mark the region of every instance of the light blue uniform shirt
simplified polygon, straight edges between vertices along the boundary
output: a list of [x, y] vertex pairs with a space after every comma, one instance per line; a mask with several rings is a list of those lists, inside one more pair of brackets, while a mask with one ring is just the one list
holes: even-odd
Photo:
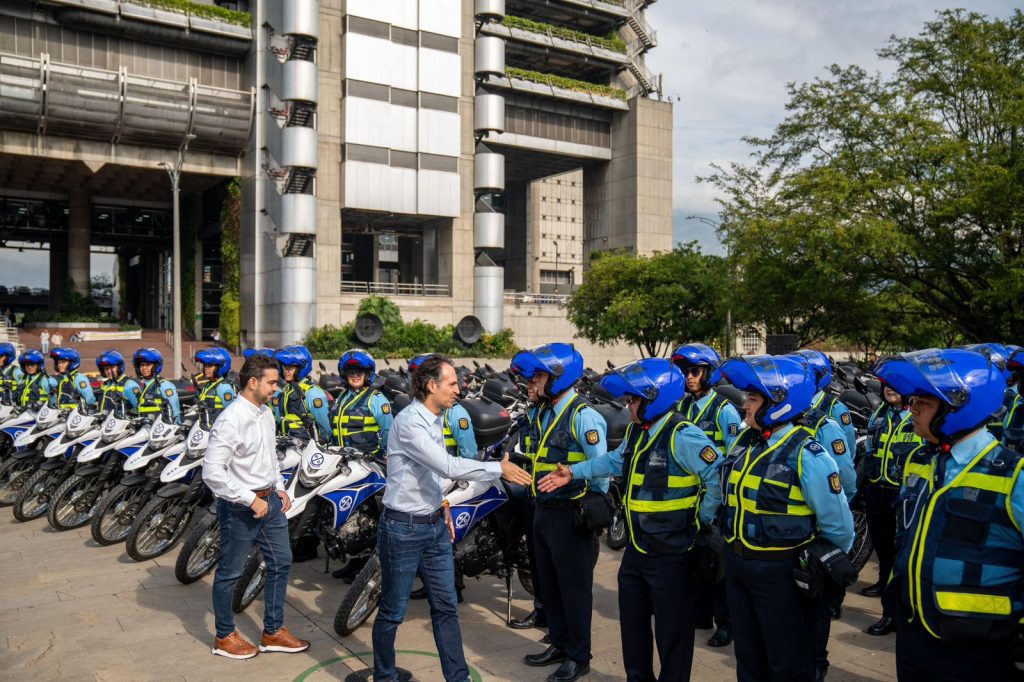
[[[716, 424], [723, 434], [726, 454], [731, 449], [734, 442], [739, 433], [743, 428], [742, 420], [735, 406], [727, 400], [720, 409], [716, 418]], [[712, 388], [703, 396], [690, 405], [684, 417], [695, 423], [705, 406], [718, 393]]]
[[[886, 404], [880, 413], [877, 409], [869, 419], [868, 426], [868, 432], [870, 433], [878, 416], [887, 414], [892, 409]], [[898, 416], [893, 418], [894, 428], [903, 422], [910, 414], [909, 409], [903, 408], [898, 410]], [[875, 451], [870, 436], [865, 441], [865, 456], [870, 455]]]
[[854, 454], [848, 447], [843, 431], [835, 420], [827, 417], [822, 423], [815, 435], [815, 440], [824, 447], [827, 453], [831, 456], [837, 465], [842, 485], [847, 501], [851, 500], [857, 492], [857, 475], [854, 463]]
[[[579, 443], [588, 461], [604, 456], [607, 452], [607, 424], [603, 416], [594, 409], [587, 407], [576, 412], [572, 432], [576, 434]], [[560, 396], [556, 403], [549, 408], [544, 408], [540, 418], [540, 435], [544, 434], [555, 416], [561, 413], [577, 394], [576, 389], [570, 389]], [[606, 494], [609, 488], [608, 474], [589, 477], [593, 489]], [[538, 406], [529, 410], [531, 424], [536, 417]], [[596, 437], [587, 436], [592, 432], [596, 432]]]
[[[328, 443], [333, 442], [329, 410], [329, 402], [326, 392], [316, 384], [312, 384], [310, 388], [305, 391], [304, 405], [316, 423], [320, 433], [320, 439]], [[279, 425], [284, 413], [284, 406], [282, 401], [284, 390], [280, 388], [275, 392], [272, 403], [275, 420]]]
[[418, 400], [414, 400], [393, 421], [387, 444], [387, 482], [383, 498], [384, 506], [395, 511], [424, 516], [438, 510], [443, 502], [445, 479], [495, 481], [501, 477], [501, 466], [499, 462], [481, 462], [460, 457], [451, 457], [444, 446], [442, 414], [435, 415]]
[[[834, 420], [842, 429], [847, 446], [847, 450], [851, 453], [856, 453], [856, 430], [852, 423], [852, 416], [847, 407], [836, 398], [832, 409], [828, 416]], [[812, 407], [816, 408], [820, 408], [825, 396], [824, 391], [818, 391], [814, 397], [812, 403]]]
[[477, 443], [470, 416], [466, 408], [457, 402], [451, 409], [447, 410], [446, 418], [453, 437], [456, 441], [458, 453], [460, 457], [471, 459], [478, 459], [479, 455]]
[[87, 376], [78, 372], [74, 382], [75, 388], [88, 407], [95, 407], [97, 402], [89, 380]]
[[[673, 438], [674, 456], [677, 464], [685, 470], [699, 477], [706, 492], [702, 497], [698, 513], [701, 523], [711, 523], [722, 501], [721, 485], [717, 469], [725, 459], [702, 430], [692, 425], [685, 425], [677, 430]], [[622, 474], [627, 441], [625, 437], [619, 447], [595, 459], [573, 464], [570, 468], [575, 478], [591, 479]], [[712, 447], [718, 456], [709, 464], [699, 456], [706, 447]], [[655, 433], [672, 414], [668, 412], [651, 425], [648, 433]], [[639, 426], [634, 423], [631, 428], [635, 429]], [[646, 441], [639, 441], [641, 445]]]

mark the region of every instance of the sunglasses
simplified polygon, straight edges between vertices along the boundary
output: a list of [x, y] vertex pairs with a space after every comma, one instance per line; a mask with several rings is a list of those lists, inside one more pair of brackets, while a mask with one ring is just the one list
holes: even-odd
[[692, 378], [696, 378], [702, 375], [703, 371], [702, 367], [696, 366], [688, 366], [683, 372], [686, 377]]

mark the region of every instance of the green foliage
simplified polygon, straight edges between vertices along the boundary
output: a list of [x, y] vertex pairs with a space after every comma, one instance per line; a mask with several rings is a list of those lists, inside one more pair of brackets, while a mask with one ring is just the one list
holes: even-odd
[[185, 0], [129, 0], [134, 4], [138, 4], [151, 7], [176, 11], [187, 14], [193, 14], [203, 18], [222, 21], [242, 26], [251, 26], [251, 15], [247, 12], [232, 10], [213, 5], [200, 4]]
[[720, 168], [704, 180], [714, 183], [724, 196], [721, 233], [742, 278], [733, 301], [739, 322], [764, 324], [770, 332], [796, 332], [803, 344], [838, 336], [867, 347], [901, 348], [955, 341], [1019, 341], [1024, 335], [1020, 303], [1024, 298], [1024, 67], [1024, 15], [1019, 9], [1005, 21], [959, 10], [942, 12], [915, 38], [893, 38], [878, 54], [896, 64], [890, 79], [855, 67], [832, 66], [825, 77], [790, 87], [787, 117], [767, 139], [747, 139], [754, 148], [754, 163]]
[[623, 101], [627, 99], [627, 92], [620, 88], [592, 83], [588, 81], [579, 80], [551, 74], [511, 67], [506, 67], [506, 75], [510, 78], [514, 78], [531, 82], [545, 84], [563, 89], [599, 95], [619, 99]]
[[[64, 299], [61, 304], [60, 312], [73, 317], [77, 316], [83, 319], [74, 319], [65, 321], [85, 321], [90, 318], [101, 316], [101, 312], [99, 306], [88, 295], [88, 291], [84, 295], [79, 292], [78, 288], [73, 279], [69, 277], [66, 281], [66, 288]], [[46, 311], [35, 311], [43, 313]]]
[[240, 250], [239, 246], [241, 213], [241, 179], [235, 178], [228, 186], [221, 215], [222, 240], [221, 245], [223, 269], [223, 290], [220, 307], [220, 331], [223, 342], [230, 347], [237, 348], [239, 344], [240, 324]]
[[726, 307], [723, 303], [727, 279], [726, 269], [722, 257], [702, 254], [695, 243], [685, 244], [670, 252], [644, 257], [629, 253], [605, 253], [594, 259], [583, 283], [567, 302], [568, 317], [583, 338], [604, 345], [624, 341], [634, 345], [647, 356], [662, 356], [671, 344], [689, 341], [711, 341], [724, 330]]
[[[454, 325], [438, 327], [418, 319], [408, 323], [402, 321], [398, 307], [388, 299], [378, 296], [369, 296], [360, 302], [359, 313], [371, 312], [379, 316], [384, 322], [384, 332], [379, 342], [368, 349], [376, 358], [408, 358], [424, 352], [437, 352], [453, 357], [510, 357], [518, 350], [511, 330], [507, 329], [493, 335], [485, 335], [475, 344], [466, 347], [454, 338]], [[315, 357], [339, 357], [346, 350], [363, 345], [355, 338], [354, 322], [339, 327], [328, 325], [310, 329], [303, 342]]]
[[626, 42], [613, 31], [608, 36], [599, 36], [561, 26], [546, 23], [508, 14], [502, 23], [511, 28], [517, 28], [536, 33], [547, 34], [568, 40], [593, 44], [607, 49], [625, 54], [627, 50]]
[[240, 306], [238, 293], [226, 291], [222, 294], [220, 306], [220, 329], [222, 341], [230, 347], [234, 348], [238, 347], [240, 330]]

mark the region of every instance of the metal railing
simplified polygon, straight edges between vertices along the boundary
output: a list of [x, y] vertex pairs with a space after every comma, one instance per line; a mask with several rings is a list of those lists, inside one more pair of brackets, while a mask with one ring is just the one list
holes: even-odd
[[380, 294], [398, 296], [421, 296], [444, 297], [450, 296], [449, 286], [445, 284], [390, 283], [386, 282], [341, 281], [340, 286], [341, 293], [369, 294]]
[[504, 295], [504, 303], [516, 305], [536, 305], [538, 306], [551, 305], [562, 307], [566, 305], [571, 296], [567, 294], [541, 294], [526, 292], [506, 292]]

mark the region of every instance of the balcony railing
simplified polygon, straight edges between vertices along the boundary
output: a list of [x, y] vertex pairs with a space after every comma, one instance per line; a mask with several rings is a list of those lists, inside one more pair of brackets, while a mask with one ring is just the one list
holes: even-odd
[[506, 292], [504, 295], [504, 303], [518, 306], [523, 305], [535, 305], [539, 306], [552, 305], [564, 308], [571, 296], [567, 294], [541, 294], [526, 292]]
[[420, 296], [443, 297], [451, 296], [449, 286], [445, 284], [427, 284], [349, 281], [341, 281], [340, 293], [365, 294], [377, 294], [397, 296]]

